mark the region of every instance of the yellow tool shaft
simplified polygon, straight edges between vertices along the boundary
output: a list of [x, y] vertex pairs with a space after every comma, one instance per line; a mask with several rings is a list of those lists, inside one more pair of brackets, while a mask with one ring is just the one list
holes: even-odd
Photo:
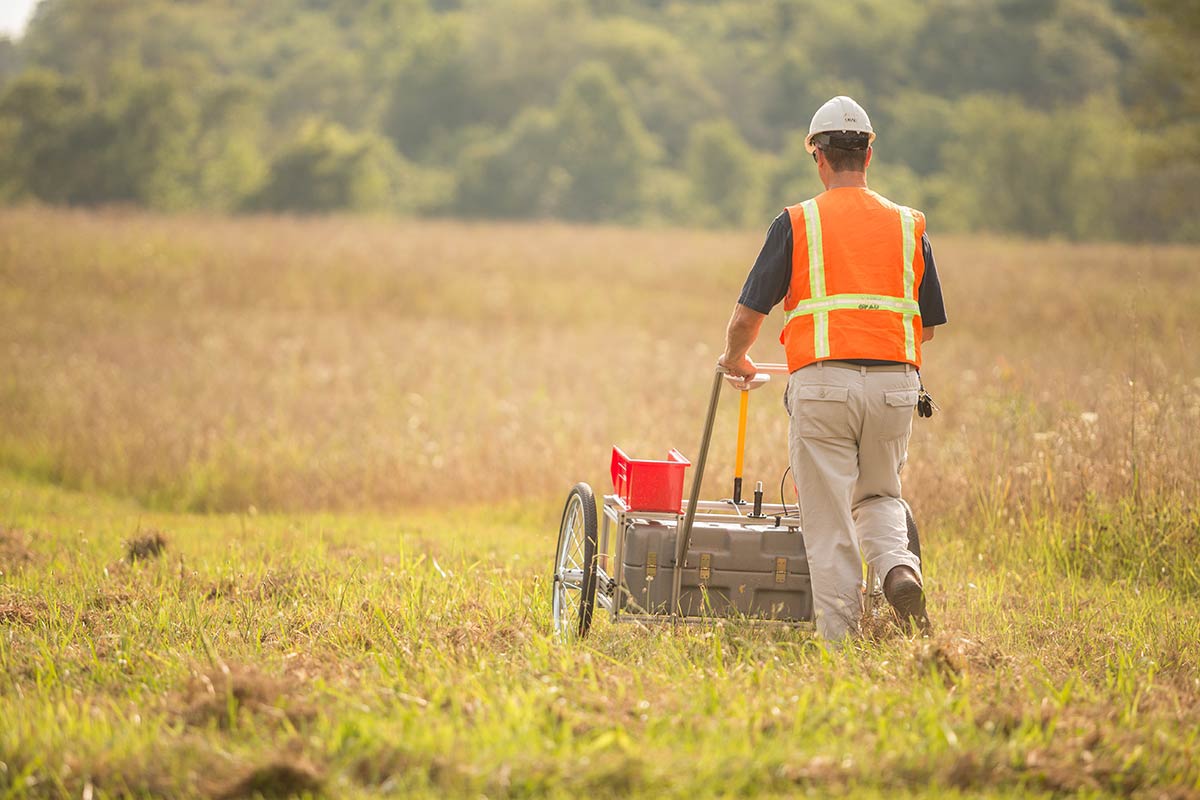
[[735, 478], [739, 479], [743, 477], [745, 442], [748, 412], [749, 390], [741, 391], [738, 424], [735, 469]]

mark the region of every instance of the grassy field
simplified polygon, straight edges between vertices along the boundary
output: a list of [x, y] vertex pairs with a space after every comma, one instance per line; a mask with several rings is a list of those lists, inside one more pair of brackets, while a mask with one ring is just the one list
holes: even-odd
[[[905, 484], [922, 527], [935, 637], [910, 641], [883, 627], [841, 652], [827, 652], [804, 633], [730, 626], [644, 630], [598, 622], [588, 641], [563, 647], [550, 636], [548, 580], [560, 505], [570, 484], [584, 478], [603, 491], [610, 445], [643, 455], [695, 450], [708, 383], [727, 317], [761, 234], [345, 220], [227, 220], [27, 209], [0, 213], [0, 797], [407, 795], [425, 796], [738, 795], [1200, 797], [1200, 509], [1200, 292], [1197, 250], [933, 238], [952, 322], [927, 349], [925, 379], [944, 411], [917, 424]], [[756, 394], [746, 476], [778, 486], [787, 424], [775, 388]], [[722, 494], [732, 458], [732, 408], [725, 409], [706, 494]], [[779, 360], [773, 319], [760, 360]]]

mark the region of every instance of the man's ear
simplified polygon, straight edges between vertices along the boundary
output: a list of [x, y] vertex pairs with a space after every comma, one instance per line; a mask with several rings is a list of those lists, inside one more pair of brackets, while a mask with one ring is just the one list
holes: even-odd
[[868, 146], [866, 153], [866, 158], [864, 164], [864, 171], [868, 165], [869, 166], [872, 157], [873, 149], [871, 146]]

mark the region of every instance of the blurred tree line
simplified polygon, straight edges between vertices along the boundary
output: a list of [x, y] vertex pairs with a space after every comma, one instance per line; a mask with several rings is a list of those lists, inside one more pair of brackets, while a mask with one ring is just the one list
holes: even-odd
[[866, 106], [878, 133], [871, 183], [884, 194], [926, 210], [937, 230], [980, 230], [1081, 239], [1200, 240], [1200, 58], [1200, 0], [664, 0], [43, 0], [21, 41], [0, 40], [0, 200], [71, 204], [129, 203], [151, 208], [232, 211], [393, 211], [413, 214], [713, 225], [762, 225], [780, 208], [821, 189], [802, 143], [812, 112], [833, 94], [851, 94]]

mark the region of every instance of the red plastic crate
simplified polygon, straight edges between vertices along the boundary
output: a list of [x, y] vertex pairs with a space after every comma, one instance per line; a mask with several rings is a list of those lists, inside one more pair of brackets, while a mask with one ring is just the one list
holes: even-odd
[[613, 446], [611, 473], [614, 491], [630, 510], [680, 513], [682, 509], [682, 498], [685, 470], [691, 463], [676, 449], [670, 450], [666, 461], [631, 459], [619, 447]]

